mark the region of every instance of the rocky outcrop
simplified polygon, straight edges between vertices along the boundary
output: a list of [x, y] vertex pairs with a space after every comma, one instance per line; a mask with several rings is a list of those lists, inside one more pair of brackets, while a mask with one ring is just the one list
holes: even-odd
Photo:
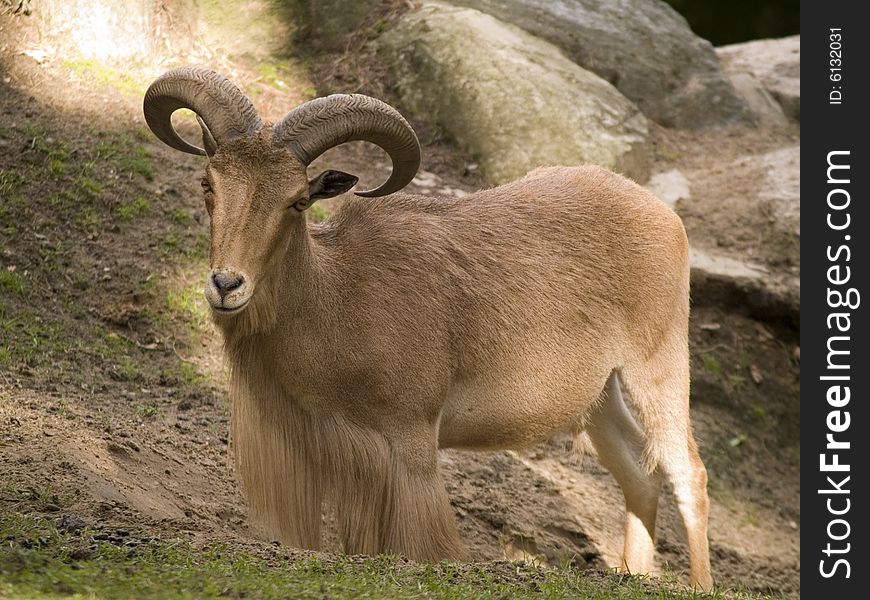
[[678, 201], [684, 201], [690, 199], [690, 190], [688, 181], [681, 171], [677, 170], [671, 170], [653, 175], [645, 187], [670, 207], [674, 208]]
[[765, 320], [780, 321], [798, 329], [800, 318], [800, 278], [785, 272], [779, 272], [741, 257], [693, 248], [690, 253], [692, 302], [696, 305], [711, 305], [731, 308]]
[[759, 317], [780, 319], [798, 326], [800, 304], [800, 146], [791, 146], [758, 155], [747, 156], [721, 166], [688, 172], [692, 197], [680, 199], [675, 206], [686, 226], [692, 248], [693, 299], [696, 303], [726, 305], [745, 309]]
[[743, 72], [734, 72], [729, 77], [735, 90], [740, 95], [757, 125], [764, 126], [782, 126], [787, 124], [788, 120], [782, 108], [776, 100], [753, 75]]
[[479, 159], [481, 173], [493, 184], [514, 180], [540, 165], [596, 163], [644, 181], [648, 173], [649, 156], [646, 119], [637, 108], [606, 81], [573, 63], [556, 47], [520, 29], [476, 10], [428, 2], [416, 11], [405, 13], [396, 26], [377, 41], [378, 54], [389, 66], [404, 107], [440, 126], [464, 149]]
[[451, 0], [455, 4], [472, 7], [515, 25], [559, 47], [571, 60], [607, 80], [639, 106], [646, 116], [666, 126], [681, 128], [702, 128], [723, 125], [746, 117], [745, 109], [728, 81], [720, 71], [715, 52], [710, 43], [694, 34], [683, 17], [662, 0]]
[[800, 121], [800, 36], [792, 36], [780, 39], [760, 40], [725, 46], [716, 49], [724, 71], [733, 79], [739, 77], [745, 78], [750, 77], [757, 81], [759, 86], [774, 98], [788, 118], [795, 121]]

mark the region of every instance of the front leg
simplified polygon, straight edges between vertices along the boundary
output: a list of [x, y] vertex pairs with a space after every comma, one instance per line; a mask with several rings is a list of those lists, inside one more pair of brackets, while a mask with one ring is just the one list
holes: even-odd
[[406, 428], [396, 435], [360, 428], [344, 423], [343, 441], [351, 443], [343, 447], [333, 470], [336, 493], [337, 513], [346, 552], [366, 554], [386, 553], [401, 555], [413, 560], [437, 562], [443, 559], [463, 559], [465, 554], [455, 526], [454, 517], [439, 471], [437, 459], [437, 433], [423, 426], [415, 433]]
[[233, 446], [236, 467], [241, 479], [252, 520], [270, 539], [278, 539], [285, 544], [306, 549], [319, 549], [321, 540], [322, 501], [324, 484], [322, 470], [320, 466], [317, 430], [310, 416], [299, 408], [278, 389], [264, 383], [267, 379], [250, 379], [234, 373], [231, 389]]
[[421, 455], [416, 451], [405, 448], [394, 448], [392, 459], [393, 482], [385, 522], [389, 524], [385, 539], [385, 550], [404, 555], [414, 560], [436, 562], [443, 559], [462, 560], [467, 556], [457, 533], [454, 515], [443, 483], [438, 465], [436, 436], [432, 435], [427, 451]]

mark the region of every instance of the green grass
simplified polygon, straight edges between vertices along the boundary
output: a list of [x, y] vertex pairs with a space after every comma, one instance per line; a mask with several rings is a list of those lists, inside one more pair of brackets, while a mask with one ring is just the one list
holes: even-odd
[[81, 208], [78, 214], [78, 222], [80, 226], [86, 229], [91, 230], [95, 229], [102, 223], [102, 219], [98, 211], [94, 207], [86, 206]]
[[191, 286], [179, 289], [171, 289], [167, 291], [166, 298], [166, 305], [170, 313], [179, 316], [184, 320], [198, 327], [204, 325], [208, 318], [208, 311], [200, 283], [196, 282]]
[[171, 211], [171, 218], [177, 223], [181, 225], [186, 225], [190, 223], [192, 219], [190, 212], [185, 208], [177, 207]]
[[210, 237], [207, 233], [201, 232], [197, 234], [197, 235], [192, 245], [188, 246], [184, 251], [185, 256], [193, 260], [204, 260], [208, 255], [210, 244]]
[[750, 598], [741, 594], [717, 592], [709, 595], [682, 589], [670, 582], [592, 572], [580, 572], [571, 568], [545, 569], [522, 563], [498, 563], [418, 565], [385, 556], [364, 559], [336, 556], [267, 559], [217, 543], [196, 549], [184, 540], [153, 541], [140, 544], [124, 543], [136, 537], [136, 532], [114, 544], [92, 539], [96, 532], [85, 529], [72, 534], [58, 530], [53, 519], [16, 514], [0, 514], [0, 597], [20, 599], [43, 598], [107, 599], [135, 598], [139, 600], [243, 598], [247, 599], [328, 598], [332, 600], [364, 598], [383, 599], [409, 598], [458, 600], [477, 599], [576, 598], [594, 600], [632, 600], [656, 598], [682, 600], [709, 598], [726, 600]]
[[159, 242], [162, 249], [165, 254], [173, 254], [175, 249], [180, 245], [181, 239], [178, 234], [172, 233], [167, 235], [160, 238]]
[[[62, 321], [56, 321], [54, 315], [42, 315], [29, 308], [21, 307], [13, 308], [0, 302], [0, 347], [3, 351], [0, 364], [16, 364], [39, 368], [56, 368], [62, 365], [69, 366], [72, 359], [99, 365], [106, 361], [122, 365], [118, 373], [131, 375], [130, 379], [137, 378], [128, 370], [134, 367], [134, 358], [128, 354], [137, 350], [130, 342], [114, 333], [92, 324], [80, 329], [72, 329]], [[65, 307], [68, 315], [75, 314], [74, 310], [81, 307]]]
[[102, 184], [92, 178], [82, 174], [75, 182], [76, 189], [81, 192], [86, 196], [92, 198], [99, 198], [102, 194], [104, 189]]
[[16, 172], [4, 169], [0, 169], [0, 196], [4, 196], [16, 192], [18, 189], [26, 180], [24, 176]]
[[[0, 169], [0, 251], [12, 257], [7, 263], [21, 265], [19, 255], [27, 255], [33, 264], [27, 273], [7, 270], [7, 264], [0, 265], [0, 369], [26, 386], [49, 380], [66, 389], [78, 389], [99, 380], [112, 387], [155, 387], [176, 358], [143, 348], [159, 336], [178, 344], [181, 353], [188, 353], [189, 340], [197, 340], [208, 316], [199, 282], [170, 293], [163, 279], [147, 277], [132, 264], [132, 257], [121, 251], [119, 268], [102, 277], [103, 267], [85, 247], [84, 237], [96, 247], [104, 247], [103, 238], [122, 231], [155, 263], [189, 265], [208, 256], [209, 234], [193, 220], [193, 212], [152, 194], [148, 182], [156, 176], [157, 160], [147, 149], [154, 136], [144, 127], [114, 130], [95, 125], [86, 136], [74, 136], [36, 118], [21, 121], [4, 130], [22, 150]], [[206, 380], [186, 364], [172, 373], [176, 386], [191, 393]], [[101, 291], [115, 289], [120, 280], [129, 282], [138, 300], [114, 299]], [[71, 287], [72, 294], [61, 294], [56, 305], [44, 301], [45, 288], [59, 284]], [[122, 335], [113, 334], [96, 318], [106, 312], [111, 327], [127, 324], [135, 330]], [[26, 225], [42, 235], [35, 241], [19, 234]], [[116, 312], [130, 323], [112, 321]], [[81, 73], [91, 65], [78, 64]], [[83, 289], [98, 293], [77, 294]]]
[[137, 413], [144, 418], [148, 418], [156, 416], [159, 412], [159, 407], [153, 404], [143, 403], [136, 406]]
[[116, 210], [119, 218], [123, 220], [128, 221], [147, 213], [150, 207], [148, 200], [143, 196], [137, 196], [133, 201], [121, 203]]
[[62, 62], [63, 67], [98, 85], [115, 89], [129, 95], [140, 96], [145, 93], [145, 84], [125, 72], [111, 68], [95, 60], [87, 59], [69, 59]]
[[0, 271], [0, 291], [10, 294], [22, 294], [25, 290], [25, 285], [24, 280], [19, 273], [2, 270], [4, 271]]
[[131, 357], [122, 357], [116, 366], [117, 373], [126, 381], [133, 381], [138, 380], [142, 377], [136, 362]]
[[122, 170], [129, 173], [139, 175], [149, 181], [153, 180], [152, 162], [150, 153], [144, 148], [139, 147], [132, 149], [132, 154], [121, 157], [119, 163]]
[[287, 73], [282, 73], [283, 65], [272, 63], [261, 63], [257, 68], [260, 78], [268, 85], [276, 89], [282, 90], [286, 90], [288, 86], [285, 80], [287, 77]]
[[166, 379], [174, 382], [184, 388], [194, 388], [202, 386], [206, 384], [206, 380], [199, 372], [193, 364], [185, 362], [179, 362], [163, 370], [162, 375]]
[[717, 376], [721, 376], [723, 371], [721, 364], [716, 357], [711, 354], [704, 354], [702, 357], [702, 362], [705, 369], [710, 373]]
[[63, 352], [66, 348], [64, 337], [57, 324], [49, 322], [31, 311], [26, 309], [12, 311], [0, 303], [0, 339], [7, 343], [7, 348], [13, 360], [32, 366], [41, 361], [50, 361], [56, 353]]
[[53, 175], [60, 175], [66, 172], [66, 165], [64, 161], [58, 158], [54, 158], [50, 160], [49, 169]]

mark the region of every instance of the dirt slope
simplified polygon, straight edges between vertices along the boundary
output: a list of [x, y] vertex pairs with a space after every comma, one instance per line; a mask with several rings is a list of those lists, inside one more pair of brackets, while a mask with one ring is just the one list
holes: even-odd
[[[202, 160], [162, 148], [144, 128], [139, 106], [151, 71], [108, 71], [100, 77], [71, 63], [37, 61], [6, 49], [0, 61], [0, 509], [77, 516], [112, 539], [187, 538], [197, 542], [220, 540], [246, 547], [265, 547], [250, 527], [228, 456], [228, 412], [219, 337], [209, 322], [199, 286], [206, 264], [208, 230], [198, 193]], [[713, 307], [697, 307], [693, 314], [694, 424], [711, 476], [711, 539], [717, 583], [791, 595], [799, 594], [799, 478], [797, 468], [798, 336]], [[622, 500], [613, 479], [566, 437], [518, 453], [470, 454], [444, 451], [441, 461], [462, 534], [477, 560], [525, 557], [550, 564], [566, 562], [597, 567], [615, 566], [621, 547]], [[423, 174], [412, 188], [422, 193], [461, 193], [479, 186], [472, 167], [436, 140], [427, 150]], [[304, 98], [304, 76], [278, 87], [241, 64], [232, 67], [266, 117], [274, 119]], [[684, 573], [687, 565], [684, 537], [668, 492], [660, 505], [659, 549], [662, 567]], [[366, 185], [385, 175], [387, 163], [360, 144], [334, 150], [318, 162], [359, 174]]]

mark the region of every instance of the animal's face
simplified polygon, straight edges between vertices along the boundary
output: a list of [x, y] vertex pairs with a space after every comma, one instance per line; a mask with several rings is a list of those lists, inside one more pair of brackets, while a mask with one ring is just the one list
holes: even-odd
[[[229, 315], [242, 311], [249, 303], [270, 267], [284, 257], [292, 236], [306, 236], [304, 211], [316, 200], [342, 194], [354, 187], [358, 178], [338, 171], [326, 171], [308, 181], [305, 168], [327, 149], [351, 140], [373, 141], [389, 154], [395, 167], [388, 180], [376, 189], [357, 193], [363, 196], [383, 196], [399, 190], [410, 182], [420, 165], [420, 145], [410, 125], [396, 110], [377, 99], [356, 94], [338, 94], [310, 101], [292, 110], [274, 126], [264, 125], [249, 99], [235, 85], [212, 70], [188, 67], [171, 70], [156, 79], [145, 94], [143, 109], [146, 121], [159, 140], [182, 152], [208, 156], [210, 160], [202, 182], [207, 209], [211, 217], [211, 259], [205, 294], [215, 313]], [[196, 115], [202, 129], [202, 149], [183, 139], [172, 126], [171, 115], [180, 108], [190, 108]]]
[[241, 311], [246, 307], [267, 270], [283, 257], [291, 237], [304, 234], [305, 210], [317, 200], [346, 192], [356, 183], [357, 177], [335, 171], [326, 171], [309, 182], [304, 166], [286, 149], [272, 147], [266, 130], [256, 137], [230, 141], [218, 149], [209, 162], [202, 182], [205, 204], [211, 219], [210, 269], [205, 286], [205, 295], [215, 313], [228, 315]]

